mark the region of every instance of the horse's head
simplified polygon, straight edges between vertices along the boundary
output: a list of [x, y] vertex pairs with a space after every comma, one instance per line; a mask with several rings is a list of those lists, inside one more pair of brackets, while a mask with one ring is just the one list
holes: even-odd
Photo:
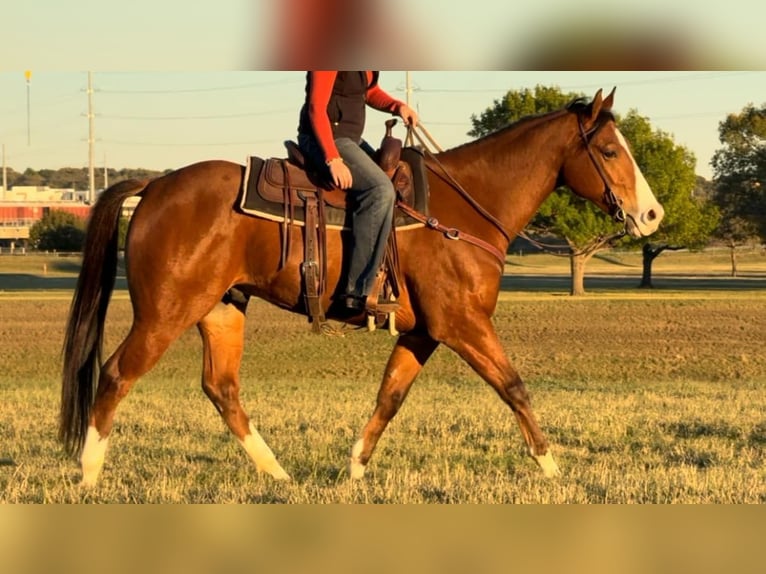
[[627, 232], [634, 237], [648, 236], [656, 231], [664, 214], [664, 209], [655, 197], [632, 155], [628, 143], [618, 129], [611, 111], [615, 89], [604, 99], [599, 89], [592, 102], [586, 104], [580, 101], [570, 104], [569, 109], [577, 118], [579, 132], [571, 152], [567, 155], [561, 171], [561, 180], [577, 194], [590, 200], [612, 216], [618, 222], [624, 222]]

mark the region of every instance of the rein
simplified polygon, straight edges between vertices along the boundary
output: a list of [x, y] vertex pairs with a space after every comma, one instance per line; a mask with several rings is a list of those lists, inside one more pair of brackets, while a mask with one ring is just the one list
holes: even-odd
[[[418, 123], [415, 129], [408, 125], [408, 135], [412, 134], [421, 145], [425, 153], [440, 169], [441, 173], [427, 165], [428, 169], [456, 190], [475, 210], [498, 230], [510, 245], [512, 238], [501, 222], [478, 203], [460, 184], [448, 171], [432, 151], [416, 129], [420, 129], [432, 145], [441, 152], [442, 150], [422, 124]], [[397, 207], [414, 219], [423, 223], [429, 228], [443, 233], [447, 239], [456, 240], [463, 240], [487, 251], [500, 261], [502, 267], [505, 263], [505, 254], [489, 243], [477, 237], [454, 228], [444, 226], [436, 218], [428, 217], [404, 204], [397, 201]], [[589, 137], [598, 127], [588, 133], [584, 128], [581, 117], [578, 117], [578, 126], [580, 135], [589, 157], [597, 172], [601, 178], [605, 189], [603, 196], [609, 214], [615, 222], [625, 224], [626, 220], [626, 215], [622, 205], [622, 200], [617, 197], [610, 186], [609, 179], [602, 166], [597, 160], [590, 145]], [[536, 241], [522, 230], [516, 234], [545, 250], [555, 247]], [[626, 231], [624, 227], [620, 234], [616, 234], [613, 238], [621, 237]]]
[[501, 264], [502, 269], [505, 264], [505, 254], [494, 246], [483, 240], [470, 234], [463, 232], [456, 228], [450, 228], [440, 223], [436, 218], [427, 216], [401, 202], [397, 201], [397, 207], [406, 214], [416, 220], [424, 224], [428, 228], [441, 232], [448, 240], [461, 240], [481, 248], [493, 255]]
[[[440, 223], [436, 218], [427, 216], [401, 202], [397, 201], [397, 207], [411, 217], [424, 224], [428, 228], [441, 232], [449, 240], [461, 240], [483, 249], [495, 257], [499, 262], [502, 270], [505, 264], [505, 253], [487, 241], [453, 227], [448, 227]], [[428, 157], [438, 165], [442, 172], [438, 172], [427, 164], [427, 168], [455, 189], [475, 210], [498, 230], [510, 245], [512, 238], [500, 221], [479, 204], [449, 173], [416, 130], [408, 125], [408, 134], [413, 134], [420, 144]], [[441, 147], [436, 143], [424, 127], [420, 123], [416, 126], [421, 129], [433, 146], [441, 151]]]
[[[420, 135], [416, 130], [412, 130], [416, 138], [422, 146], [427, 155], [437, 164], [443, 173], [437, 173], [434, 169], [429, 167], [434, 174], [440, 177], [446, 182], [450, 184], [473, 208], [496, 228], [499, 230], [508, 243], [512, 242], [512, 238], [500, 221], [480, 205], [460, 184], [447, 170], [435, 155], [428, 147]], [[425, 129], [418, 123], [419, 128], [423, 130]], [[433, 141], [429, 134], [429, 139]]]

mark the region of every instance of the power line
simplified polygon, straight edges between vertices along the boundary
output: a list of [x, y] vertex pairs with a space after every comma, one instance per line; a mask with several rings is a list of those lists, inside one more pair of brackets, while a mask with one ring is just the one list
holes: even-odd
[[296, 111], [293, 107], [280, 109], [255, 112], [217, 115], [191, 116], [126, 116], [118, 115], [98, 114], [101, 119], [123, 120], [190, 120], [201, 120], [238, 118], [271, 115]]
[[197, 88], [164, 89], [148, 90], [120, 90], [100, 89], [99, 92], [107, 94], [166, 94], [195, 93], [238, 90], [268, 87], [283, 85], [303, 83], [303, 80], [285, 79], [272, 81], [228, 86], [224, 86]]
[[[731, 77], [741, 75], [747, 75], [764, 72], [758, 71], [742, 71], [740, 72], [715, 72], [695, 74], [670, 76], [662, 76], [637, 80], [623, 80], [618, 83], [621, 85], [640, 85], [658, 83], [667, 83], [681, 81], [692, 81], [712, 79], [720, 77]], [[508, 92], [513, 88], [505, 87], [483, 88], [423, 88], [416, 86], [413, 90], [420, 93], [429, 93], [433, 94], [444, 93], [479, 93]], [[558, 86], [562, 90], [589, 89], [602, 87], [602, 84], [576, 84], [578, 85]], [[396, 91], [402, 91], [400, 88]]]
[[175, 142], [167, 143], [139, 141], [112, 140], [106, 139], [102, 142], [114, 145], [137, 146], [170, 147], [198, 147], [235, 146], [259, 144], [274, 143], [274, 138], [255, 140], [235, 142], [202, 142], [198, 143], [190, 142]]

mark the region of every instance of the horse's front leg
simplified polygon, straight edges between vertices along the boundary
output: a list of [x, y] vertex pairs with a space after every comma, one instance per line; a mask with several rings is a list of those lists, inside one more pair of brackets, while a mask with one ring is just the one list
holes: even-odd
[[504, 351], [489, 317], [472, 316], [470, 321], [465, 321], [453, 327], [450, 333], [446, 335], [443, 342], [457, 353], [486, 381], [494, 388], [504, 402], [512, 409], [530, 453], [544, 472], [545, 476], [551, 478], [561, 474], [550, 452], [546, 438], [539, 427], [531, 407], [529, 395], [520, 376], [511, 365]]
[[377, 398], [376, 408], [363, 430], [362, 436], [354, 445], [352, 449], [349, 472], [351, 478], [358, 479], [363, 477], [366, 467], [379, 439], [389, 422], [399, 410], [413, 382], [425, 363], [439, 344], [427, 335], [405, 334], [398, 339], [387, 364]]

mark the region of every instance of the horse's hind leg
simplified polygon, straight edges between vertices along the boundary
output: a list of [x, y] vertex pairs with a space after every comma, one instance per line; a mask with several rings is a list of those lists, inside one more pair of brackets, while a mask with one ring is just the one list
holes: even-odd
[[405, 334], [399, 337], [387, 364], [377, 398], [376, 409], [362, 432], [362, 436], [355, 444], [352, 449], [349, 472], [351, 478], [358, 479], [363, 477], [367, 464], [379, 439], [389, 422], [399, 410], [413, 382], [425, 363], [439, 344], [426, 335]]
[[109, 434], [112, 428], [115, 411], [119, 403], [128, 393], [136, 381], [153, 367], [168, 347], [182, 332], [182, 328], [172, 329], [168, 323], [161, 330], [157, 325], [153, 327], [134, 322], [126, 338], [106, 362], [101, 370], [95, 398], [91, 411], [89, 425], [80, 459], [83, 475], [82, 480], [83, 486], [93, 486], [96, 482], [104, 463]]
[[275, 478], [286, 480], [290, 478], [277, 461], [273, 453], [249, 420], [239, 400], [239, 372], [244, 344], [245, 304], [234, 303], [226, 304], [220, 303], [199, 322], [198, 326], [203, 342], [203, 366], [202, 385], [203, 389], [231, 431], [238, 439], [259, 470], [266, 472]]
[[549, 450], [547, 441], [539, 427], [532, 410], [528, 393], [522, 380], [509, 361], [489, 319], [483, 320], [474, 317], [472, 321], [465, 321], [456, 329], [452, 330], [448, 339], [443, 342], [456, 352], [481, 376], [492, 386], [506, 404], [510, 406], [516, 418], [530, 454], [542, 469], [546, 477], [552, 478], [561, 474]]

